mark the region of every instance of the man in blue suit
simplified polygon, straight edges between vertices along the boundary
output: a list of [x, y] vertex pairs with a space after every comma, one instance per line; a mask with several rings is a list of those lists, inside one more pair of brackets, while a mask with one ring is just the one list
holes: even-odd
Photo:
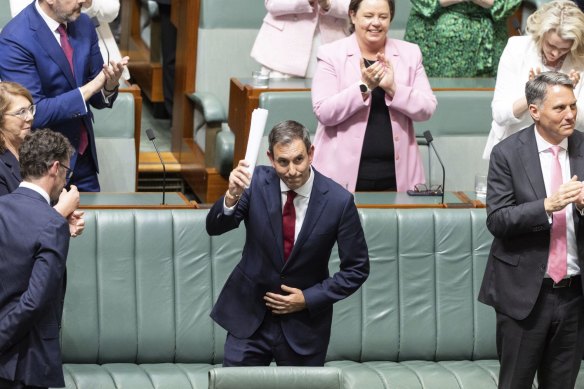
[[20, 162], [23, 181], [15, 191], [0, 198], [0, 389], [12, 389], [58, 387], [64, 386], [59, 336], [65, 289], [65, 264], [70, 240], [67, 220], [49, 205], [58, 199], [70, 173], [67, 165], [73, 149], [67, 139], [61, 134], [47, 130], [40, 130], [28, 136], [20, 149]]
[[37, 108], [32, 128], [50, 128], [65, 135], [77, 151], [69, 163], [75, 174], [70, 184], [75, 184], [80, 191], [99, 191], [99, 183], [97, 178], [98, 166], [93, 130], [93, 117], [89, 105], [99, 109], [111, 107], [117, 96], [118, 81], [128, 58], [105, 65], [99, 49], [95, 28], [88, 16], [80, 13], [84, 0], [35, 0], [6, 25], [0, 34], [0, 80], [19, 82], [30, 91]]
[[[246, 240], [242, 258], [229, 277], [211, 313], [211, 317], [227, 331], [223, 366], [236, 366], [269, 365], [274, 359], [278, 365], [320, 366], [324, 364], [330, 336], [334, 303], [349, 296], [361, 286], [369, 274], [369, 257], [362, 227], [352, 195], [330, 179], [320, 174], [311, 166], [314, 150], [305, 126], [293, 121], [284, 121], [270, 131], [268, 156], [273, 167], [258, 166], [251, 177], [247, 170], [248, 163], [242, 160], [231, 173], [227, 193], [212, 206], [207, 218], [206, 227], [209, 235], [218, 235], [238, 227], [242, 220], [246, 226]], [[336, 242], [340, 258], [340, 270], [331, 276], [328, 267], [329, 257]]]

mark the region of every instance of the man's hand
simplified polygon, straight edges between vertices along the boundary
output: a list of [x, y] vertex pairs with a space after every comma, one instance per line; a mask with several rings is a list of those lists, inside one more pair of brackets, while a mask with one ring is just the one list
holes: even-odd
[[85, 227], [84, 212], [79, 210], [76, 210], [67, 217], [71, 237], [77, 237], [83, 233]]
[[57, 203], [54, 207], [64, 218], [68, 218], [79, 206], [79, 193], [77, 188], [75, 185], [71, 185], [70, 190], [63, 189], [60, 195]]
[[119, 63], [111, 59], [109, 64], [103, 64], [103, 72], [105, 79], [104, 88], [106, 92], [113, 92], [119, 85], [119, 80], [121, 76], [125, 66], [128, 64], [129, 58], [128, 56], [124, 56]]
[[247, 169], [249, 167], [249, 163], [244, 160], [240, 160], [237, 167], [231, 172], [229, 178], [228, 189], [225, 196], [225, 204], [227, 207], [231, 207], [236, 204], [239, 199], [243, 193], [246, 187], [249, 187], [251, 176]]
[[82, 6], [82, 8], [87, 9], [91, 7], [92, 5], [92, 0], [85, 0]]
[[546, 212], [551, 213], [559, 211], [565, 208], [568, 204], [573, 203], [581, 209], [584, 204], [582, 194], [584, 186], [582, 182], [578, 181], [578, 177], [574, 175], [571, 180], [561, 185], [557, 192], [548, 197], [544, 201], [544, 205]]
[[289, 287], [285, 285], [281, 285], [282, 292], [289, 293], [286, 295], [278, 294], [270, 292], [267, 292], [264, 298], [266, 305], [271, 312], [275, 314], [288, 314], [306, 309], [306, 305], [303, 293], [300, 289]]

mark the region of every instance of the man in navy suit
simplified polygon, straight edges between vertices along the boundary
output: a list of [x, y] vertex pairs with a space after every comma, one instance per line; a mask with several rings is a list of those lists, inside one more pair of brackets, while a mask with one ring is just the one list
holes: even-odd
[[27, 136], [20, 149], [20, 162], [23, 181], [15, 191], [0, 198], [0, 389], [12, 389], [58, 387], [64, 386], [59, 336], [65, 289], [65, 264], [70, 240], [67, 220], [49, 205], [59, 198], [70, 172], [67, 164], [74, 149], [63, 135], [47, 130], [41, 130]]
[[511, 136], [494, 147], [490, 159], [487, 195], [487, 227], [494, 237], [479, 295], [480, 301], [495, 308], [497, 320], [497, 348], [500, 361], [499, 389], [531, 389], [537, 371], [539, 388], [564, 389], [574, 388], [584, 352], [584, 301], [581, 275], [584, 269], [584, 185], [581, 181], [584, 177], [584, 133], [575, 130], [577, 110], [572, 80], [564, 73], [546, 72], [538, 75], [526, 85], [526, 98], [531, 116], [535, 124]]
[[50, 128], [65, 135], [77, 151], [69, 163], [75, 174], [70, 184], [75, 184], [80, 191], [99, 191], [99, 183], [97, 178], [98, 166], [93, 130], [93, 117], [89, 105], [99, 109], [111, 107], [117, 96], [118, 81], [128, 58], [124, 58], [119, 62], [112, 61], [105, 65], [98, 46], [98, 38], [93, 24], [87, 15], [80, 13], [84, 0], [35, 0], [6, 25], [0, 34], [0, 80], [19, 82], [30, 91], [37, 108], [32, 128]]
[[[334, 303], [354, 293], [366, 279], [369, 273], [368, 251], [358, 213], [351, 194], [330, 179], [320, 174], [311, 165], [314, 152], [307, 129], [295, 121], [284, 121], [270, 131], [268, 156], [273, 167], [260, 166], [254, 169], [253, 180], [247, 170], [248, 163], [242, 160], [231, 173], [227, 193], [213, 205], [207, 217], [206, 227], [209, 235], [218, 235], [238, 227], [241, 221], [245, 222], [247, 236], [241, 260], [230, 275], [211, 313], [211, 317], [228, 332], [225, 347], [223, 366], [236, 366], [269, 365], [274, 359], [278, 365], [320, 366], [324, 364], [330, 336]], [[336, 242], [340, 258], [340, 270], [331, 276], [328, 267], [329, 257]]]

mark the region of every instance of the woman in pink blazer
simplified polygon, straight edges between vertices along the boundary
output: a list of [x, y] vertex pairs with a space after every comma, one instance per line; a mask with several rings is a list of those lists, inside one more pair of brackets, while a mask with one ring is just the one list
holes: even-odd
[[354, 33], [347, 38], [322, 46], [317, 57], [318, 63], [312, 86], [313, 109], [319, 121], [314, 143], [315, 147], [314, 166], [324, 174], [332, 178], [351, 192], [390, 190], [403, 192], [426, 180], [414, 132], [413, 121], [426, 121], [432, 116], [437, 104], [424, 69], [420, 50], [417, 45], [398, 40], [387, 38], [387, 32], [395, 10], [394, 0], [350, 0], [349, 13]]
[[264, 74], [270, 72], [271, 78], [292, 76], [305, 77], [312, 77], [314, 65], [310, 66], [310, 62], [314, 62], [316, 48], [322, 43], [328, 43], [346, 37], [348, 33], [348, 8], [349, 0], [265, 0], [265, 6], [268, 12], [264, 19], [251, 52], [251, 57], [260, 63]]

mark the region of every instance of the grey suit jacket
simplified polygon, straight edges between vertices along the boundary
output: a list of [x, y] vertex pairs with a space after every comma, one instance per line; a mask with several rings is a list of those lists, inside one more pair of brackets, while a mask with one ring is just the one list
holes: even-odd
[[[546, 192], [534, 133], [535, 129], [533, 125], [511, 136], [496, 146], [491, 154], [488, 178], [487, 203], [487, 227], [494, 237], [479, 295], [479, 301], [492, 306], [498, 311], [518, 320], [522, 320], [529, 315], [537, 299], [546, 270], [549, 250], [551, 226], [544, 208]], [[570, 160], [571, 175], [577, 175], [580, 180], [584, 179], [584, 134], [576, 130], [568, 139], [568, 152]], [[584, 230], [581, 216], [573, 206], [573, 211], [580, 269], [584, 269]]]

